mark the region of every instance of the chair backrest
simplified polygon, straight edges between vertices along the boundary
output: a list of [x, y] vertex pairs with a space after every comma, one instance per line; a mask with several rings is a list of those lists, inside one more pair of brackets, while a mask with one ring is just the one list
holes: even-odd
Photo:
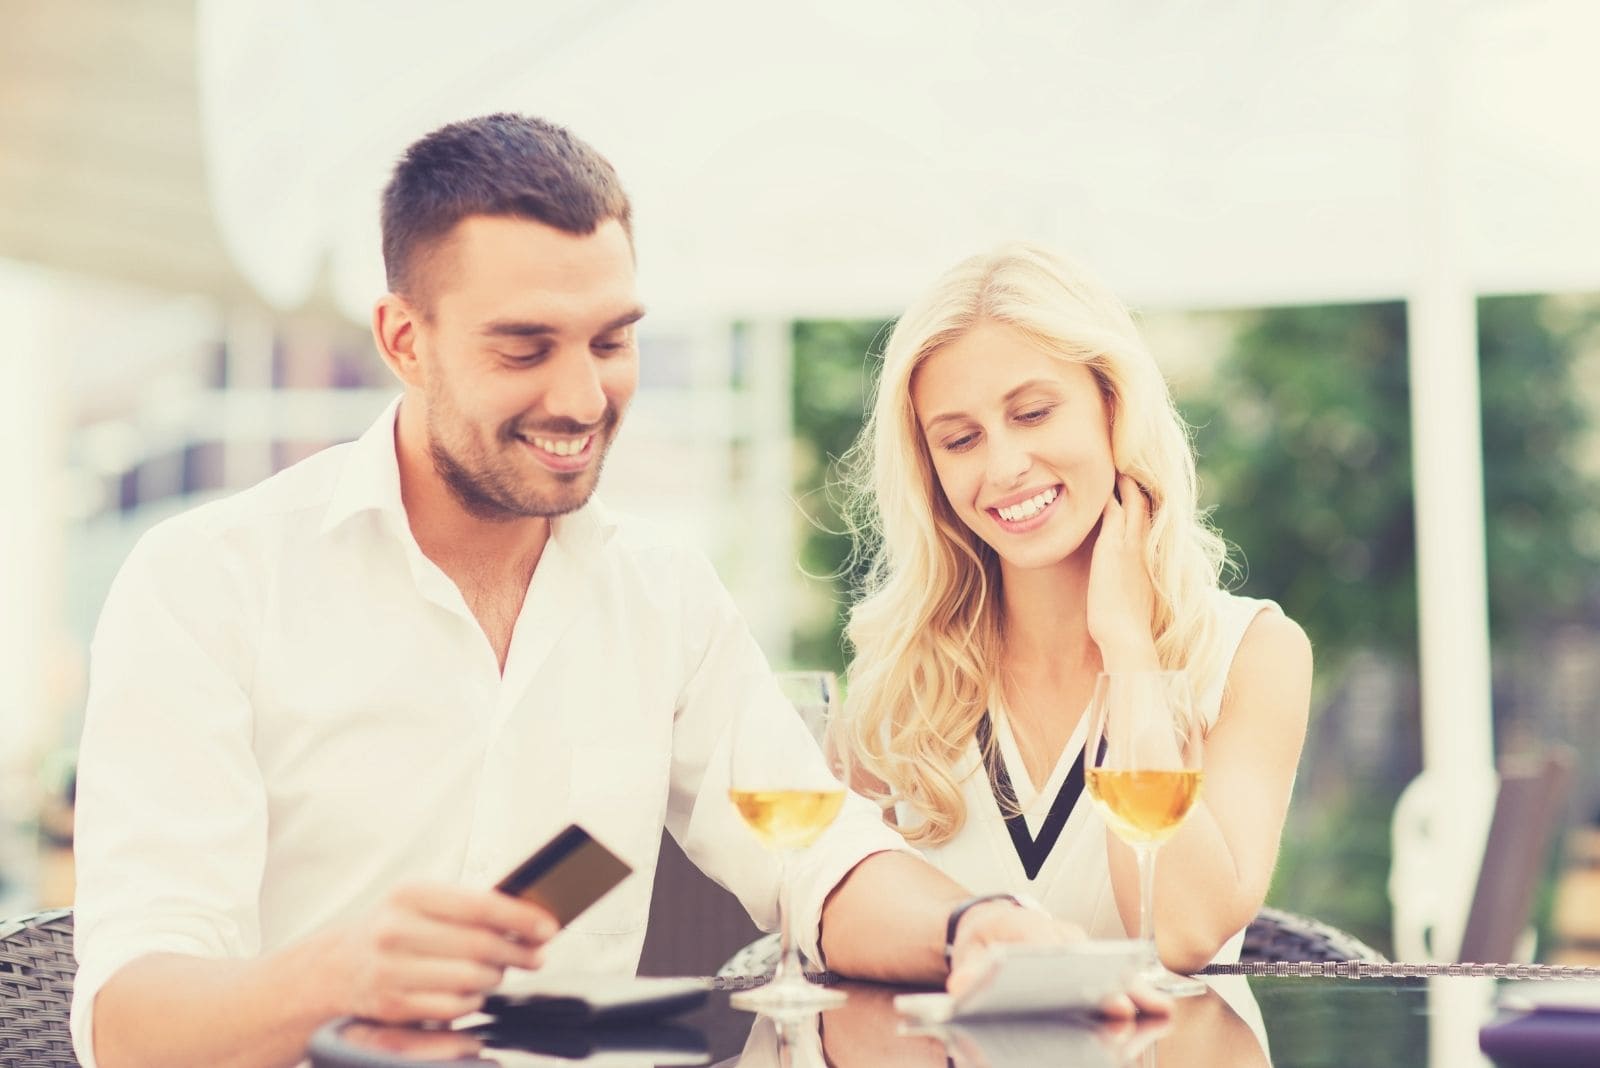
[[70, 910], [54, 910], [0, 922], [0, 1068], [78, 1068], [67, 1026], [76, 962], [73, 953], [73, 918]]
[[1499, 767], [1499, 789], [1472, 900], [1456, 961], [1461, 962], [1510, 962], [1519, 959], [1519, 944], [1532, 916], [1534, 897], [1546, 869], [1553, 838], [1563, 816], [1575, 765], [1575, 753], [1569, 748], [1558, 745], [1535, 757], [1507, 758]]
[[1240, 963], [1367, 961], [1376, 963], [1387, 961], [1383, 955], [1354, 936], [1328, 924], [1279, 909], [1263, 908], [1247, 929], [1240, 956]]
[[[1528, 933], [1534, 897], [1545, 872], [1553, 838], [1561, 824], [1576, 758], [1569, 746], [1554, 745], [1535, 756], [1503, 759], [1495, 772], [1475, 772], [1473, 789], [1447, 791], [1440, 780], [1425, 770], [1406, 787], [1396, 805], [1393, 820], [1394, 857], [1389, 886], [1394, 922], [1394, 948], [1402, 960], [1462, 963], [1513, 963], [1530, 958], [1532, 943]], [[1483, 848], [1475, 869], [1462, 876], [1456, 859], [1446, 852], [1440, 827], [1467, 827], [1482, 835]]]
[[712, 975], [736, 948], [761, 934], [735, 896], [708, 878], [688, 859], [669, 834], [663, 833], [645, 942], [639, 966], [641, 976]]

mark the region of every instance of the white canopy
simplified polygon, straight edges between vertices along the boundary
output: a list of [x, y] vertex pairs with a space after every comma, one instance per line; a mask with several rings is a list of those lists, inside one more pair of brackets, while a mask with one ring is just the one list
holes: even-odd
[[1190, 307], [1410, 296], [1428, 257], [1420, 220], [1443, 180], [1455, 191], [1461, 275], [1480, 292], [1600, 287], [1600, 213], [1593, 211], [1600, 146], [1587, 132], [1600, 81], [1592, 56], [1600, 12], [1580, 0], [1162, 5], [921, 2], [828, 0], [781, 10], [729, 0], [672, 0], [646, 4], [497, 0], [395, 6], [359, 0], [204, 0], [200, 6], [201, 87], [212, 191], [226, 242], [262, 294], [283, 308], [305, 300], [327, 259], [341, 303], [360, 320], [380, 284], [375, 197], [403, 146], [444, 121], [505, 108], [564, 121], [613, 159], [636, 201], [645, 288], [658, 309], [753, 316], [891, 312], [940, 266], [1000, 238], [1028, 235], [1069, 249], [1137, 301]]
[[[201, 87], [211, 186], [224, 239], [247, 277], [279, 308], [304, 302], [326, 269], [342, 308], [359, 320], [382, 287], [375, 202], [395, 157], [409, 141], [443, 122], [498, 109], [533, 112], [568, 124], [612, 159], [635, 199], [644, 296], [658, 315], [757, 319], [891, 314], [940, 268], [1003, 237], [1036, 237], [1073, 252], [1136, 303], [1195, 307], [1394, 298], [1411, 300], [1414, 435], [1419, 537], [1425, 760], [1446, 785], [1470, 790], [1492, 766], [1473, 294], [1600, 288], [1600, 142], [1589, 134], [1600, 74], [1592, 59], [1600, 10], [1582, 1], [1163, 4], [825, 0], [782, 8], [724, 0], [656, 2], [470, 0], [445, 7], [338, 0], [201, 0]], [[1441, 906], [1435, 951], [1445, 956], [1464, 916], [1484, 827], [1440, 818], [1439, 868], [1460, 899]]]

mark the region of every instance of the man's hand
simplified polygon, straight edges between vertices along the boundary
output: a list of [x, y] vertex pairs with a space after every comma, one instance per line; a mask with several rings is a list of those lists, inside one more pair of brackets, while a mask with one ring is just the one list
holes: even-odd
[[337, 932], [331, 943], [332, 956], [322, 973], [332, 985], [330, 994], [348, 1014], [391, 1023], [450, 1020], [481, 1007], [484, 995], [500, 983], [506, 967], [537, 968], [542, 961], [542, 947], [559, 929], [545, 909], [502, 893], [438, 884], [413, 884], [393, 891], [373, 915]]
[[[990, 945], [1013, 943], [1032, 945], [1069, 945], [1086, 939], [1085, 933], [1077, 926], [1058, 920], [1039, 910], [1016, 905], [1008, 901], [998, 900], [976, 905], [963, 914], [958, 924], [952, 954], [952, 968], [946, 984], [949, 993], [959, 995], [980, 978], [984, 970], [983, 950]], [[1113, 1018], [1129, 1018], [1141, 1012], [1165, 1015], [1173, 1011], [1171, 999], [1141, 984], [1135, 984], [1128, 993], [1107, 999], [1098, 1009], [1103, 1015]]]

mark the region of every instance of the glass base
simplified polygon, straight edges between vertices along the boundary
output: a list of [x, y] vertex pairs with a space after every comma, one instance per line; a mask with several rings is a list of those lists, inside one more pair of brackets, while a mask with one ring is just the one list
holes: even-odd
[[1204, 981], [1195, 977], [1177, 974], [1159, 965], [1155, 970], [1142, 974], [1141, 980], [1163, 994], [1177, 998], [1199, 996], [1207, 993], [1210, 988]]
[[801, 977], [791, 977], [773, 980], [762, 986], [734, 993], [730, 997], [730, 1005], [737, 1009], [773, 1016], [809, 1013], [841, 1004], [848, 999], [842, 990], [815, 984]]

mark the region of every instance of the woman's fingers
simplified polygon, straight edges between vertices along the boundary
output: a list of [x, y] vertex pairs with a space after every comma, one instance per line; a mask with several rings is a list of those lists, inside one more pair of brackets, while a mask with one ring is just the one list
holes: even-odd
[[1127, 994], [1117, 994], [1104, 999], [1098, 1007], [1098, 1012], [1103, 1016], [1115, 1020], [1129, 1020], [1137, 1015], [1137, 1010], [1133, 1001]]
[[1102, 513], [1101, 526], [1099, 534], [1100, 538], [1122, 538], [1125, 521], [1125, 511], [1123, 505], [1118, 499], [1118, 493], [1111, 493], [1108, 497]]
[[1174, 999], [1142, 981], [1138, 981], [1131, 986], [1127, 996], [1140, 1013], [1159, 1015], [1170, 1015], [1174, 1008]]
[[1122, 500], [1121, 508], [1126, 516], [1122, 532], [1125, 540], [1131, 544], [1142, 545], [1148, 533], [1150, 518], [1149, 500], [1143, 488], [1131, 475], [1121, 474], [1118, 478], [1119, 490]]

